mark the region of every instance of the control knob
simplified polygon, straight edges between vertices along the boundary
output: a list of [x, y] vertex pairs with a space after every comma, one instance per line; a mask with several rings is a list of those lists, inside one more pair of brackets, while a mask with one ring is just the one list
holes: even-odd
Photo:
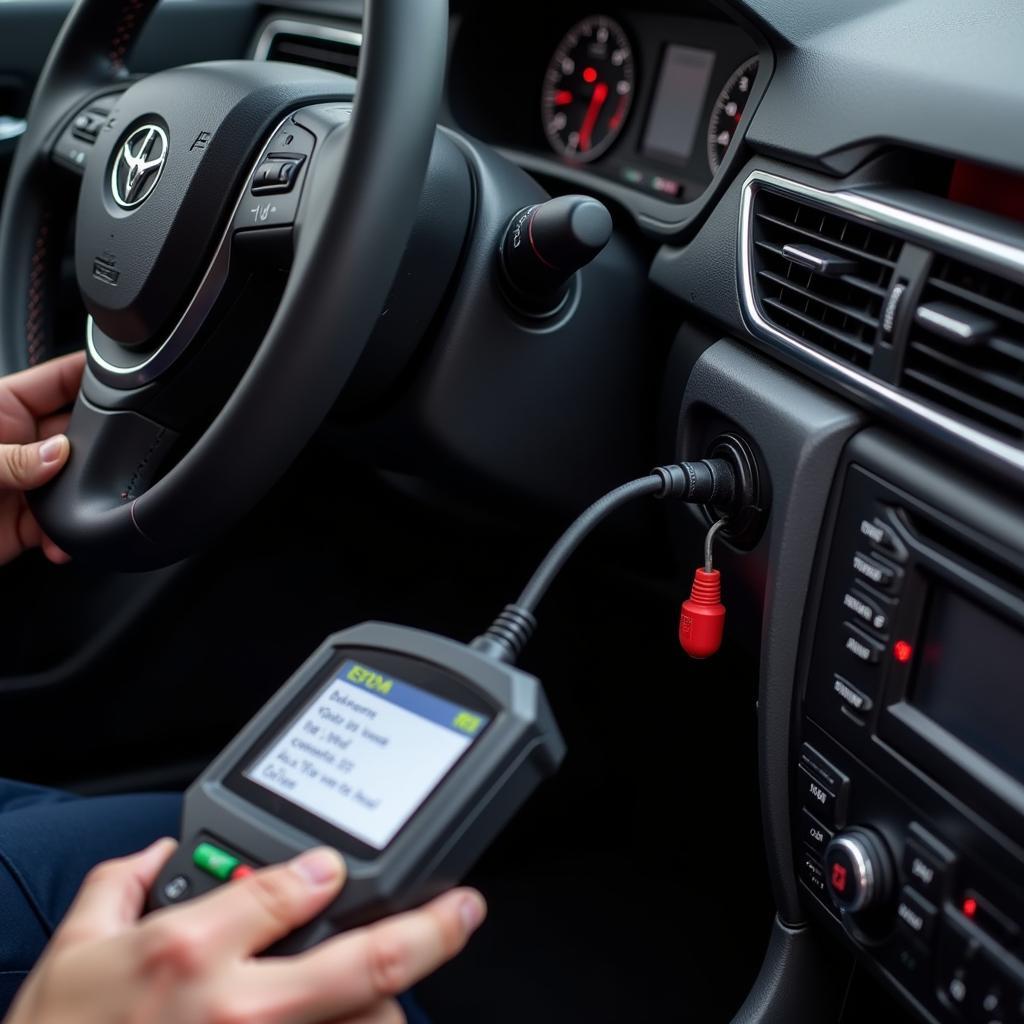
[[824, 856], [825, 881], [832, 900], [838, 908], [849, 913], [856, 913], [878, 907], [886, 903], [892, 889], [894, 874], [892, 857], [883, 839], [871, 830], [861, 827], [851, 827], [835, 835], [826, 848]]

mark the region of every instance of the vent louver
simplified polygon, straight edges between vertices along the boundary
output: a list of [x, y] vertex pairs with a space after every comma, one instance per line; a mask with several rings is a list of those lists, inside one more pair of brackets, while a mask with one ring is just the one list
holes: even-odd
[[991, 430], [1021, 441], [1024, 437], [1024, 286], [947, 256], [937, 256], [926, 283], [911, 326], [903, 376], [903, 387]]
[[256, 59], [274, 60], [321, 68], [352, 76], [357, 76], [362, 37], [357, 33], [331, 27], [289, 21], [271, 22], [265, 30], [257, 47]]
[[754, 195], [752, 234], [752, 259], [756, 297], [763, 317], [777, 328], [864, 370], [870, 366], [882, 309], [902, 243], [898, 237], [853, 219], [763, 188]]

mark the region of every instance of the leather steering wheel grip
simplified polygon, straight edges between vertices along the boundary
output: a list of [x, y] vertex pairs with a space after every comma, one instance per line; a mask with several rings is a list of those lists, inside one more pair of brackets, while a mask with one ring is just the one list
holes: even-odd
[[73, 200], [66, 188], [54, 187], [54, 176], [49, 173], [49, 154], [63, 122], [88, 94], [126, 79], [125, 58], [157, 0], [81, 0], [70, 10], [39, 77], [27, 116], [28, 128], [19, 143], [7, 182], [0, 226], [0, 270], [4, 274], [0, 295], [0, 376], [45, 359], [51, 352], [56, 285], [64, 239]]
[[[370, 336], [396, 272], [412, 228], [433, 141], [443, 83], [448, 25], [446, 0], [367, 0], [358, 94], [348, 128], [328, 134], [317, 148], [295, 230], [293, 264], [278, 309], [249, 367], [209, 427], [163, 478], [144, 480], [148, 446], [166, 444], [167, 435], [137, 415], [126, 430], [118, 426], [125, 414], [95, 408], [80, 396], [71, 424], [72, 456], [65, 473], [29, 498], [45, 532], [74, 556], [120, 569], [141, 570], [172, 563], [213, 539], [252, 506], [285, 471], [336, 401]], [[89, 18], [108, 5], [98, 0], [79, 0], [51, 55], [34, 104], [55, 127], [74, 105], [73, 97], [94, 88], [97, 74], [117, 74], [107, 36], [96, 31]], [[14, 261], [29, 259], [29, 234], [7, 208], [0, 254], [5, 275]], [[45, 138], [31, 134], [16, 193], [7, 195], [8, 208], [33, 190], [33, 154], [48, 151]], [[104, 453], [119, 451], [138, 460], [142, 475], [130, 482], [103, 470]], [[5, 355], [10, 353], [9, 333], [25, 323], [4, 303]]]

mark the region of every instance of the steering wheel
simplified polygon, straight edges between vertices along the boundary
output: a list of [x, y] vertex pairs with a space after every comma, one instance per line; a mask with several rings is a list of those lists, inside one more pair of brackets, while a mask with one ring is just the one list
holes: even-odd
[[[73, 453], [63, 474], [29, 500], [45, 532], [70, 555], [134, 571], [172, 563], [212, 540], [262, 496], [306, 444], [344, 387], [371, 334], [412, 229], [434, 135], [445, 65], [446, 0], [367, 0], [358, 96], [352, 78], [292, 65], [246, 61], [223, 61], [184, 66], [135, 79], [128, 74], [124, 61], [155, 0], [77, 0], [40, 77], [8, 183], [0, 228], [0, 273], [9, 285], [0, 295], [0, 369], [7, 373], [45, 357], [52, 339], [54, 277], [61, 217], [70, 216], [69, 187], [54, 175], [81, 174], [75, 219], [75, 271], [89, 317], [86, 371], [68, 430]], [[263, 262], [282, 267], [280, 298], [263, 319], [244, 315], [255, 301], [245, 287]]]

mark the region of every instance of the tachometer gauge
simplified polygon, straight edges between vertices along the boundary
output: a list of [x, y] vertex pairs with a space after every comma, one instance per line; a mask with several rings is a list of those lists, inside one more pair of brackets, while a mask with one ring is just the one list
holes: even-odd
[[598, 15], [584, 18], [563, 37], [550, 62], [545, 77], [542, 98], [543, 126], [553, 150], [569, 159], [581, 162], [593, 160], [609, 148], [622, 130], [632, 101], [634, 70], [632, 53], [628, 39], [622, 28], [610, 18]]
[[708, 138], [708, 159], [712, 172], [717, 172], [733, 139], [747, 103], [758, 68], [758, 61], [755, 57], [737, 69], [729, 79], [715, 102], [709, 123]]

